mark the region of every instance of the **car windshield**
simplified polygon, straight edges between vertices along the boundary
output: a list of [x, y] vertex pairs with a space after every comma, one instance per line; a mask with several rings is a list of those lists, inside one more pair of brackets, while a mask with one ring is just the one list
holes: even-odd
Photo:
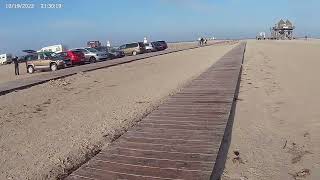
[[139, 42], [139, 46], [141, 47], [145, 47], [145, 44], [141, 42]]
[[31, 55], [27, 55], [23, 58], [27, 61], [35, 60], [39, 57], [37, 55], [33, 54]]
[[109, 51], [112, 52], [116, 52], [120, 50], [117, 48], [110, 48]]
[[58, 53], [57, 56], [67, 57], [67, 53], [65, 52], [60, 52], [62, 53]]
[[98, 52], [96, 49], [92, 48], [84, 48], [90, 52], [91, 52], [95, 53]]
[[152, 42], [152, 45], [154, 46], [158, 46], [161, 45], [157, 42]]
[[98, 47], [93, 49], [96, 49], [98, 51], [102, 51], [103, 52], [104, 51], [108, 51], [108, 48], [104, 47]]
[[81, 51], [76, 50], [72, 51], [72, 52], [78, 55], [81, 55], [83, 53]]
[[41, 53], [43, 54], [45, 58], [52, 58], [57, 56], [59, 54], [57, 54], [53, 52], [45, 52]]
[[58, 60], [65, 59], [67, 55], [65, 54], [67, 53], [58, 53], [56, 54], [52, 54], [52, 59], [54, 60]]

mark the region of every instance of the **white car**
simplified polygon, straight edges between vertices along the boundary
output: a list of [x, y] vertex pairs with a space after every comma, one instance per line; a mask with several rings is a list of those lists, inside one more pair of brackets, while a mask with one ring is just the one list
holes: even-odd
[[50, 52], [59, 53], [67, 51], [68, 48], [66, 46], [59, 44], [61, 45], [56, 45], [45, 47], [44, 47], [38, 51], [36, 52]]
[[94, 63], [98, 61], [101, 61], [109, 59], [109, 57], [107, 53], [105, 52], [101, 52], [93, 48], [88, 47], [86, 48], [82, 48], [72, 49], [75, 50], [80, 51], [84, 53], [86, 61], [89, 61], [90, 63]]
[[0, 57], [0, 64], [10, 64], [12, 62], [13, 56], [10, 54], [1, 54]]
[[153, 43], [145, 43], [145, 48], [147, 52], [152, 52], [156, 51], [155, 47], [151, 44]]

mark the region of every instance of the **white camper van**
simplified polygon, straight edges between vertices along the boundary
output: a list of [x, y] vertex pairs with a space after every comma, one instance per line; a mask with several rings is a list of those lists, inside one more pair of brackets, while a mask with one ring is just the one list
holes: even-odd
[[58, 53], [62, 52], [67, 51], [67, 50], [66, 46], [62, 45], [55, 45], [51, 46], [45, 47], [39, 50], [38, 52], [51, 52]]
[[12, 61], [12, 55], [10, 54], [1, 54], [0, 57], [0, 64], [10, 64]]

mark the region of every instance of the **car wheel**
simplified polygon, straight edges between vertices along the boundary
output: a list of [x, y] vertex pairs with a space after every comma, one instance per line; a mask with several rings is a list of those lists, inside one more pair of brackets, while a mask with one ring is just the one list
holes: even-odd
[[50, 67], [51, 71], [55, 71], [58, 70], [58, 67], [56, 63], [53, 63], [53, 65], [52, 63]]
[[134, 50], [132, 53], [133, 56], [136, 56], [137, 54], [136, 50], [135, 52]]
[[33, 66], [28, 66], [27, 71], [29, 74], [35, 73], [34, 72], [34, 67]]
[[94, 57], [90, 57], [89, 61], [91, 62], [89, 63], [95, 63], [96, 62], [96, 58]]

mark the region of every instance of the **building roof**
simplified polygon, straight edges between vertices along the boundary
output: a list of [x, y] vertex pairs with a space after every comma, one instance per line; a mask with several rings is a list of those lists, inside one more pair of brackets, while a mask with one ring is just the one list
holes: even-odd
[[294, 29], [294, 27], [291, 21], [287, 20], [285, 21], [281, 19], [276, 25], [274, 28], [275, 29]]
[[287, 26], [292, 27], [294, 25], [288, 20], [287, 19], [286, 24]]
[[281, 19], [278, 23], [278, 27], [284, 27], [282, 26], [286, 23]]

